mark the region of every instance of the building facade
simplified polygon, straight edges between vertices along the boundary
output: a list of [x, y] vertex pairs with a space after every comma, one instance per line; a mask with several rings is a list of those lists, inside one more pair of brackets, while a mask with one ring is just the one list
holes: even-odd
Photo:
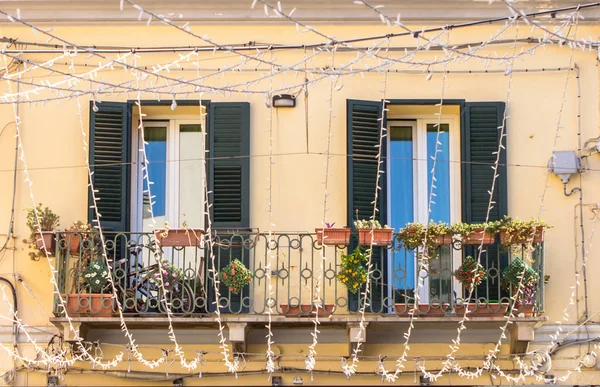
[[[592, 384], [600, 378], [593, 349], [599, 333], [598, 264], [594, 233], [598, 215], [599, 85], [597, 8], [559, 10], [578, 5], [569, 1], [519, 3], [525, 15], [557, 8], [557, 12], [458, 27], [461, 23], [513, 16], [505, 3], [450, 1], [425, 5], [386, 1], [382, 9], [349, 2], [271, 4], [243, 2], [185, 4], [162, 2], [112, 4], [50, 1], [23, 3], [18, 13], [11, 2], [0, 2], [0, 9], [11, 16], [0, 26], [5, 42], [0, 118], [0, 236], [4, 242], [0, 255], [4, 292], [0, 362], [5, 381], [19, 385], [178, 385], [377, 384], [403, 360], [395, 384], [493, 385], [518, 377], [517, 384], [537, 384], [568, 376], [561, 384]], [[366, 257], [355, 255], [348, 277], [368, 269], [368, 286], [343, 278], [349, 254], [360, 244], [354, 221], [373, 217], [397, 232], [409, 223], [478, 224], [506, 217], [544, 220], [548, 225], [542, 242], [515, 249], [501, 246], [499, 237], [470, 245], [460, 236], [427, 252], [430, 261], [419, 260], [423, 248], [409, 246], [396, 235], [389, 244], [366, 243]], [[44, 253], [22, 240], [30, 237], [26, 210], [41, 202], [61, 218]], [[507, 284], [507, 268], [519, 258], [535, 273], [532, 313], [512, 309], [515, 287]], [[464, 286], [454, 274], [470, 255], [481, 263], [486, 275], [476, 287]], [[332, 245], [318, 236], [325, 223], [351, 228], [351, 236]], [[109, 284], [96, 289], [89, 277], [109, 270]], [[70, 227], [77, 221], [99, 227], [94, 231]], [[350, 365], [357, 365], [353, 376], [344, 375]], [[446, 370], [436, 381], [425, 377]], [[549, 173], [549, 159], [558, 167]], [[313, 373], [305, 370], [314, 358]]]

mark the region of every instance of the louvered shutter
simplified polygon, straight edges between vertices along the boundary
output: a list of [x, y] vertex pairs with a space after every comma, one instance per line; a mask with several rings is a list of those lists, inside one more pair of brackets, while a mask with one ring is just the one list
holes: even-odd
[[[347, 154], [347, 196], [348, 204], [347, 225], [353, 227], [354, 220], [359, 219], [370, 219], [373, 213], [377, 176], [379, 170], [386, 171], [385, 152], [382, 152], [382, 163], [378, 165], [377, 160], [381, 131], [382, 107], [381, 102], [371, 101], [347, 100], [347, 131], [348, 141]], [[369, 312], [382, 312], [383, 298], [386, 294], [384, 281], [387, 277], [387, 257], [386, 250], [380, 246], [373, 249], [372, 262], [375, 270], [374, 277], [381, 278], [377, 281], [371, 280]], [[387, 223], [386, 218], [387, 209], [386, 202], [385, 174], [380, 177], [380, 184], [382, 188], [379, 192], [378, 203], [378, 219], [383, 224]], [[352, 310], [357, 310], [361, 302], [356, 294], [349, 293], [349, 305]], [[356, 246], [357, 240], [353, 239], [350, 247], [352, 251]], [[386, 149], [384, 141], [382, 151]]]
[[[504, 102], [476, 102], [474, 103], [466, 103], [463, 112], [462, 139], [462, 195], [463, 199], [462, 214], [463, 221], [468, 223], [485, 222], [489, 200], [489, 196], [494, 174], [492, 167], [495, 163], [500, 137], [500, 127], [502, 123], [505, 106]], [[507, 214], [507, 189], [506, 150], [502, 149], [500, 156], [499, 176], [496, 183], [492, 199], [496, 202], [490, 213], [489, 220], [498, 220]], [[506, 146], [505, 137], [502, 145]]]
[[[244, 237], [235, 234], [235, 230], [250, 228], [249, 212], [250, 170], [250, 103], [211, 103], [209, 111], [209, 180], [210, 200], [212, 204], [211, 213], [214, 229], [219, 230], [218, 237], [226, 247], [218, 247], [215, 252], [219, 268], [224, 268], [234, 259], [238, 259], [250, 268], [248, 248], [242, 247]], [[222, 283], [219, 290], [222, 296], [228, 298], [229, 302], [221, 311], [225, 313], [248, 313], [249, 297], [249, 291], [248, 286], [238, 294], [229, 294], [229, 290]], [[215, 298], [210, 286], [209, 297]], [[210, 309], [214, 310], [212, 303]]]
[[248, 103], [211, 103], [209, 113], [209, 142], [210, 157], [209, 168], [209, 187], [211, 193], [213, 228], [249, 228], [249, 162], [250, 146], [249, 142], [250, 122], [250, 108]]
[[[501, 129], [505, 107], [504, 102], [476, 102], [465, 104], [462, 116], [461, 150], [462, 168], [462, 218], [464, 223], [479, 223], [485, 221], [489, 202], [489, 197], [494, 175], [493, 166], [496, 160], [496, 155], [501, 137]], [[506, 149], [501, 150], [499, 162], [498, 177], [496, 181], [493, 196], [494, 206], [491, 210], [489, 216], [490, 221], [502, 219], [507, 213], [507, 182]], [[482, 256], [482, 263], [490, 273], [491, 268], [496, 268], [491, 273], [500, 273], [508, 263], [508, 255], [500, 251], [498, 243], [488, 246]], [[498, 300], [503, 294], [498, 274], [492, 274], [478, 287], [476, 296]], [[463, 254], [477, 256], [477, 251], [473, 247], [468, 247]], [[504, 147], [506, 147], [506, 137], [502, 138]]]
[[[126, 232], [130, 230], [130, 193], [131, 129], [129, 109], [127, 103], [109, 102], [97, 103], [98, 111], [94, 112], [92, 103], [90, 103], [90, 155], [89, 160], [93, 174], [93, 185], [96, 190], [97, 204], [101, 217], [100, 221], [103, 231]], [[88, 208], [88, 221], [94, 224], [95, 215], [93, 208]], [[88, 204], [92, 205], [91, 194], [90, 190]]]

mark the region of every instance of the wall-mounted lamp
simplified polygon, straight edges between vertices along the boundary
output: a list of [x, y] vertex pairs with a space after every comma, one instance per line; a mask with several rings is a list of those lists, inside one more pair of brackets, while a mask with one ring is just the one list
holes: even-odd
[[293, 96], [289, 94], [283, 94], [279, 95], [274, 95], [272, 101], [272, 106], [276, 108], [284, 107], [288, 108], [292, 108], [296, 106], [296, 98]]

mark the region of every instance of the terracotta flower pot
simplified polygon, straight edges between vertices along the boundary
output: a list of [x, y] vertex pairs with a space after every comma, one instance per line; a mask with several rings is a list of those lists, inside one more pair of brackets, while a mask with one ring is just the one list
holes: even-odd
[[533, 317], [534, 313], [534, 305], [532, 304], [527, 305], [521, 304], [517, 309], [516, 315], [523, 314], [525, 318], [526, 317]]
[[[544, 239], [544, 235], [545, 227], [543, 226], [537, 226], [533, 238], [533, 243], [542, 243]], [[502, 228], [499, 231], [500, 240], [501, 244], [505, 245], [509, 244], [509, 235], [506, 229]], [[518, 238], [512, 238], [510, 244], [524, 244], [528, 242], [528, 237], [522, 237]]]
[[[291, 306], [287, 304], [280, 304], [279, 307], [282, 314], [286, 317], [313, 317], [317, 312], [317, 308], [315, 305], [305, 304]], [[333, 314], [335, 308], [335, 304], [325, 304], [318, 308], [318, 317], [328, 317]]]
[[464, 303], [462, 304], [458, 304], [454, 306], [457, 315], [463, 315], [465, 307], [469, 308], [470, 313], [469, 314], [474, 316], [489, 317], [501, 317], [505, 315], [508, 309], [509, 303], [490, 303], [486, 304], [470, 303]]
[[448, 234], [444, 234], [431, 237], [433, 244], [438, 245], [448, 245], [452, 244], [452, 239], [453, 235], [450, 233], [446, 233]]
[[489, 232], [485, 231], [481, 228], [473, 229], [473, 233], [465, 238], [464, 243], [468, 245], [474, 245], [485, 244], [493, 244], [495, 241], [494, 235]]
[[315, 228], [317, 244], [322, 245], [330, 245], [347, 246], [349, 243], [351, 232], [351, 228]]
[[367, 246], [371, 244], [371, 231], [373, 231], [373, 246], [388, 246], [392, 244], [393, 234], [394, 230], [390, 228], [384, 228], [380, 229], [358, 229], [359, 237], [359, 244]]
[[54, 255], [55, 249], [55, 233], [51, 231], [44, 231], [40, 233], [35, 233], [36, 245], [37, 249], [43, 254], [45, 255], [47, 250], [49, 255]]
[[77, 256], [80, 254], [82, 241], [81, 235], [77, 234], [67, 234], [66, 237], [68, 241], [69, 251], [71, 255], [73, 255]]
[[[422, 317], [441, 317], [445, 316], [445, 312], [449, 310], [450, 305], [447, 302], [441, 305], [438, 303], [433, 303], [431, 304], [419, 304], [417, 309], [416, 315]], [[394, 305], [397, 315], [402, 316], [409, 316], [414, 307], [414, 304], [398, 303]]]
[[204, 235], [204, 230], [200, 229], [168, 229], [170, 230], [158, 229], [160, 230], [155, 230], [154, 235], [159, 246], [166, 247], [199, 247], [202, 243], [202, 235]]
[[91, 294], [83, 293], [79, 294], [76, 293], [67, 295], [61, 293], [61, 297], [66, 298], [66, 303], [67, 313], [72, 317], [82, 316], [83, 315], [93, 317], [111, 317], [113, 311], [112, 294]]

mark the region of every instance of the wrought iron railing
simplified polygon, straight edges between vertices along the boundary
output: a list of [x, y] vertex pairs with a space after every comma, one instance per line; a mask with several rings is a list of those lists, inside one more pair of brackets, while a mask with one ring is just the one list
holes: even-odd
[[[214, 236], [214, 264], [218, 273], [235, 258], [243, 262], [253, 273], [253, 280], [236, 294], [220, 283], [218, 304], [222, 313], [238, 314], [265, 314], [270, 304], [274, 314], [290, 317], [312, 316], [318, 309], [321, 316], [354, 314], [364, 304], [363, 293], [351, 294], [337, 278], [342, 254], [348, 253], [349, 247], [318, 245], [314, 233], [273, 233], [269, 245], [269, 235], [262, 233], [217, 232]], [[537, 244], [534, 252], [517, 254], [505, 252], [497, 244], [485, 245], [479, 259], [488, 274], [476, 288], [471, 299], [466, 299], [466, 290], [452, 275], [466, 255], [479, 256], [476, 246], [462, 246], [458, 243], [440, 247], [439, 258], [431, 260], [427, 269], [417, 272], [416, 253], [402, 248], [395, 239], [390, 247], [374, 247], [370, 290], [366, 308], [368, 314], [407, 316], [414, 304], [416, 281], [423, 281], [420, 293], [419, 314], [430, 316], [450, 316], [463, 313], [465, 307], [482, 316], [503, 315], [509, 302], [512, 290], [503, 284], [502, 270], [517, 256], [527, 260], [538, 275], [533, 312], [542, 313], [544, 304], [544, 264], [543, 244]], [[153, 316], [166, 313], [167, 302], [175, 316], [208, 315], [216, 311], [213, 262], [205, 246], [191, 247], [162, 247], [157, 251], [153, 233], [105, 233], [105, 250], [112, 269], [112, 277], [124, 316]], [[98, 294], [91, 294], [83, 276], [94, 258], [103, 258], [102, 247], [97, 238], [87, 234], [62, 232], [57, 235], [56, 251], [59, 287], [66, 300], [69, 315], [108, 317], [115, 314], [116, 302], [111, 298], [112, 289], [106, 287]], [[166, 294], [157, 283], [158, 258], [171, 277], [164, 280]], [[272, 291], [269, 297], [266, 268], [270, 262]], [[64, 311], [55, 299], [54, 315], [63, 316]], [[350, 245], [355, 247], [357, 238], [353, 235]], [[318, 282], [321, 290], [316, 292]]]

